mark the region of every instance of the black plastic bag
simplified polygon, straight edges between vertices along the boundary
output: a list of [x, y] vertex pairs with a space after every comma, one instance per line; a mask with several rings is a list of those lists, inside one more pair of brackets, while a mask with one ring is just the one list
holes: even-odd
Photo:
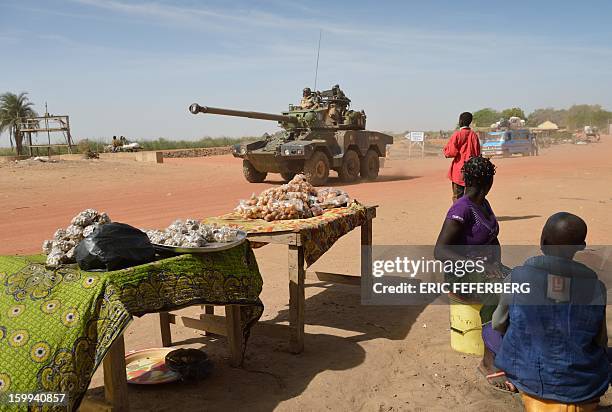
[[150, 262], [155, 258], [155, 251], [147, 235], [143, 232], [129, 225], [121, 223], [108, 223], [97, 227], [92, 233], [78, 244], [75, 251], [76, 260], [80, 268], [87, 271], [98, 270], [117, 270]]

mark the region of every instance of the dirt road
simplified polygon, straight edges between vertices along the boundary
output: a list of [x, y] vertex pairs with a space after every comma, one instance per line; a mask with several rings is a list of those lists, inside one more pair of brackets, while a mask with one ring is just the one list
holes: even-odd
[[[285, 343], [255, 334], [249, 343], [245, 371], [227, 366], [225, 341], [202, 337], [200, 333], [173, 327], [174, 338], [196, 348], [205, 345], [216, 365], [212, 377], [199, 384], [178, 384], [152, 388], [130, 387], [132, 410], [248, 410], [439, 410], [515, 410], [520, 402], [486, 388], [476, 374], [477, 358], [452, 351], [449, 346], [448, 306], [434, 305], [423, 307], [361, 307], [358, 288], [308, 282], [306, 309], [306, 352], [297, 356], [287, 353]], [[276, 176], [264, 184], [248, 184], [242, 178], [240, 161], [227, 156], [190, 159], [167, 159], [163, 165], [138, 163], [87, 161], [38, 164], [0, 165], [0, 254], [38, 253], [41, 242], [82, 209], [91, 207], [108, 212], [112, 219], [145, 228], [165, 226], [176, 218], [203, 217], [230, 211], [239, 200], [281, 181]], [[542, 156], [493, 160], [499, 169], [489, 198], [501, 224], [500, 240], [502, 244], [536, 244], [546, 217], [561, 209], [581, 215], [589, 224], [589, 244], [612, 244], [612, 184], [612, 137], [603, 137], [600, 144], [559, 146], [543, 151]], [[433, 244], [451, 199], [450, 183], [445, 178], [448, 161], [438, 158], [389, 162], [378, 182], [341, 186], [363, 203], [380, 205], [374, 228], [374, 244]], [[270, 245], [255, 251], [265, 281], [262, 299], [266, 307], [263, 321], [287, 321], [287, 300], [286, 255], [281, 247]], [[312, 268], [358, 274], [358, 231], [343, 238]], [[161, 345], [155, 314], [136, 319], [125, 334], [128, 351]], [[91, 386], [94, 393], [101, 393], [101, 375], [98, 371]], [[612, 405], [612, 396], [608, 394], [603, 403]], [[186, 313], [196, 314], [196, 309], [185, 309]]]

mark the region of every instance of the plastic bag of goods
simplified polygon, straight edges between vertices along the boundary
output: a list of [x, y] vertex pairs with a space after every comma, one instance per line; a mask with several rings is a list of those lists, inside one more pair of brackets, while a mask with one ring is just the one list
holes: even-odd
[[345, 206], [349, 203], [350, 199], [347, 193], [341, 189], [331, 188], [323, 188], [318, 191], [317, 200], [321, 207], [325, 209], [333, 208], [338, 207]]
[[93, 232], [79, 243], [75, 250], [76, 261], [81, 269], [86, 271], [99, 270], [116, 270], [147, 263], [153, 261], [155, 256], [155, 251], [147, 235], [140, 230], [126, 224], [118, 223], [109, 223], [95, 228]]

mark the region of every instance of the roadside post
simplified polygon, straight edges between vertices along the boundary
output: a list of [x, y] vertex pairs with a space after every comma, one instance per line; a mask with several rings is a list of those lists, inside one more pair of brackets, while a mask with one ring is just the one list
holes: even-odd
[[424, 145], [425, 133], [421, 131], [413, 131], [406, 134], [405, 137], [410, 141], [409, 148], [409, 158], [412, 158], [412, 150], [413, 146], [417, 146], [417, 150], [420, 146], [421, 158], [425, 157], [424, 156]]

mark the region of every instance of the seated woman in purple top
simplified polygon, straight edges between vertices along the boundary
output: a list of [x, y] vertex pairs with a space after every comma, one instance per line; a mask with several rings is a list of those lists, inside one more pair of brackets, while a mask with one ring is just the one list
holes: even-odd
[[[499, 227], [496, 217], [486, 197], [492, 186], [496, 168], [489, 159], [479, 156], [468, 159], [462, 170], [465, 183], [465, 194], [452, 205], [448, 212], [437, 240], [434, 253], [436, 259], [444, 261], [464, 262], [469, 260], [485, 262], [483, 271], [473, 271], [469, 273], [446, 273], [446, 282], [478, 283], [503, 281], [505, 269], [501, 263], [501, 251], [498, 239]], [[501, 335], [492, 329], [490, 325], [492, 314], [497, 305], [498, 297], [494, 295], [470, 295], [458, 295], [462, 300], [475, 301], [483, 304], [480, 314], [483, 325], [483, 339], [485, 343], [485, 353], [478, 368], [493, 387], [506, 391], [515, 391], [514, 387], [494, 365], [495, 353], [501, 341]]]

